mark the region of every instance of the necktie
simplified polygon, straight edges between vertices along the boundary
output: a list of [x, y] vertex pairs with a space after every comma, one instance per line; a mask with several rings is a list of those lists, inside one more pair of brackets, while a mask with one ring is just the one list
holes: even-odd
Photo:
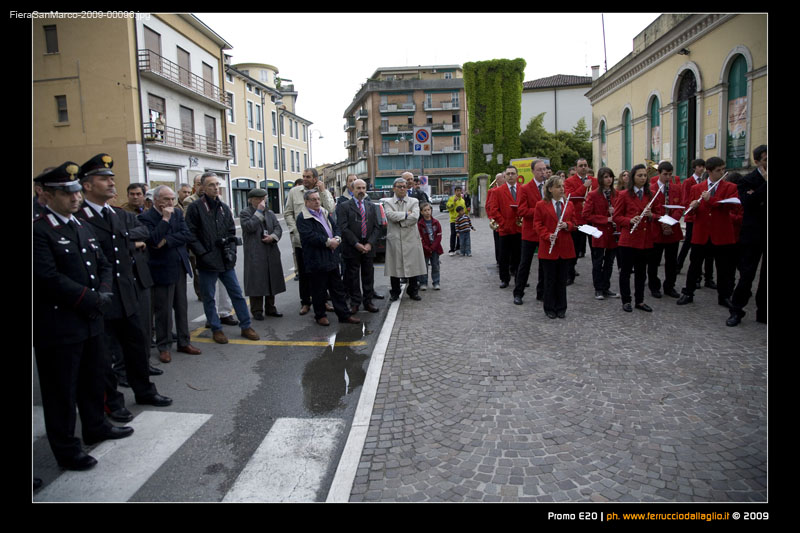
[[562, 211], [562, 205], [560, 201], [556, 202], [556, 213], [558, 218], [560, 219]]
[[511, 190], [512, 196], [515, 201], [516, 199], [516, 193], [514, 185], [513, 187], [512, 185]]
[[642, 189], [639, 189], [637, 193], [639, 200], [641, 200], [643, 196], [643, 192]]
[[543, 195], [542, 186], [543, 188], [543, 183], [539, 183], [538, 186], [539, 194], [541, 198]]
[[366, 216], [364, 206], [362, 201], [357, 201], [361, 218], [361, 237], [365, 239], [367, 230], [366, 227]]
[[110, 221], [109, 209], [108, 207], [104, 207], [102, 210], [102, 215], [105, 221], [110, 225], [111, 222]]
[[716, 191], [717, 187], [713, 187], [711, 190], [710, 195], [712, 197], [714, 196]]

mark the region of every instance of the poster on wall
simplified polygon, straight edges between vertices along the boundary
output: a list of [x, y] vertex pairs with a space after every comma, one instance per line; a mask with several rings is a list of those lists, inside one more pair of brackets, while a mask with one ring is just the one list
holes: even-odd
[[[747, 97], [740, 97], [729, 101], [728, 118], [727, 154], [728, 166], [735, 168], [740, 168], [746, 156], [746, 131], [747, 119], [746, 115], [747, 109]], [[734, 167], [732, 163], [739, 162], [738, 166]]]
[[652, 160], [658, 162], [660, 159], [660, 151], [661, 141], [660, 126], [655, 126], [651, 128], [651, 147], [650, 151]]

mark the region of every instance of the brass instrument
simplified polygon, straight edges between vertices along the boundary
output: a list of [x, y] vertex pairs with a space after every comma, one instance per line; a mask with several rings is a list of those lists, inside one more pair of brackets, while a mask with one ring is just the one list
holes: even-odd
[[495, 231], [499, 228], [499, 224], [493, 219], [489, 219], [489, 226], [492, 231]]
[[658, 174], [658, 164], [651, 160], [645, 158], [645, 164], [647, 172], [648, 184], [650, 179], [651, 179]]

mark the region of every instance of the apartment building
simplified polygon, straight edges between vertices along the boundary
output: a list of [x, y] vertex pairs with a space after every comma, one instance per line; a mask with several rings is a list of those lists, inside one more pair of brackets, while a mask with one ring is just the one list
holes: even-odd
[[231, 152], [227, 139], [225, 117], [227, 102], [221, 89], [224, 69], [222, 52], [232, 46], [193, 15], [142, 13], [133, 18], [109, 19], [34, 19], [32, 31], [33, 93], [33, 173], [68, 160], [80, 163], [103, 151], [113, 157], [120, 204], [125, 203], [124, 189], [130, 182], [143, 182], [153, 186], [165, 184], [175, 187], [206, 171], [215, 171], [225, 180], [224, 197], [229, 198], [227, 162]]
[[[345, 147], [348, 153], [345, 174], [355, 174], [366, 181], [373, 189], [391, 188], [393, 180], [406, 171], [428, 176], [432, 194], [448, 194], [456, 184], [465, 185], [468, 178], [468, 164], [467, 153], [468, 141], [466, 103], [462, 71], [459, 65], [378, 68], [362, 86], [344, 113]], [[432, 135], [432, 154], [427, 156], [414, 155], [412, 138], [415, 125], [430, 127]]]

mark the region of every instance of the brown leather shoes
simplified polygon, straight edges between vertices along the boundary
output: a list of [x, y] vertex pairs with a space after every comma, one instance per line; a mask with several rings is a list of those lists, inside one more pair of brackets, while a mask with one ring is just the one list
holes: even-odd
[[243, 329], [242, 328], [241, 333], [242, 337], [244, 337], [250, 340], [256, 341], [261, 339], [257, 333], [256, 333], [252, 327], [249, 328]]
[[302, 305], [299, 313], [300, 315], [304, 315], [308, 313], [310, 310], [310, 306], [308, 305]]
[[327, 317], [323, 317], [316, 319], [317, 324], [324, 326], [328, 326], [331, 324], [330, 323]]
[[169, 351], [160, 351], [159, 356], [159, 360], [163, 363], [167, 363], [171, 362], [171, 356]]
[[361, 320], [355, 317], [351, 316], [344, 320], [340, 320], [341, 323], [357, 324], [361, 323]]
[[371, 313], [375, 313], [379, 312], [379, 309], [375, 306], [371, 304], [365, 304], [364, 306], [365, 310], [366, 310]]
[[213, 340], [218, 343], [221, 344], [225, 344], [229, 343], [227, 338], [222, 330], [218, 330], [213, 332]]
[[201, 350], [200, 350], [195, 347], [191, 345], [186, 345], [188, 346], [178, 347], [177, 350], [179, 352], [185, 353], [193, 355], [198, 355], [202, 353]]

